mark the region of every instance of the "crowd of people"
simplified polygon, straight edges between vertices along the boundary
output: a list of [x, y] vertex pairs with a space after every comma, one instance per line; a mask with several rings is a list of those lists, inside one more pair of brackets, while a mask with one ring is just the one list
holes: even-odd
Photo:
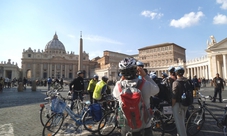
[[[173, 115], [174, 117], [178, 135], [181, 136], [187, 136], [186, 132], [185, 123], [185, 118], [190, 115], [189, 111], [187, 106], [183, 106], [182, 101], [183, 87], [182, 82], [187, 83], [187, 87], [193, 90], [199, 90], [201, 86], [205, 86], [210, 82], [204, 78], [198, 78], [195, 74], [191, 80], [191, 77], [187, 78], [183, 76], [185, 72], [184, 68], [179, 66], [177, 67], [169, 67], [168, 70], [169, 73], [162, 73], [162, 77], [160, 78], [157, 77], [156, 72], [148, 72], [144, 67], [143, 63], [132, 58], [128, 58], [128, 57], [119, 62], [119, 74], [120, 80], [116, 82], [112, 92], [108, 84], [108, 77], [104, 76], [99, 81], [99, 76], [95, 75], [93, 77], [90, 81], [87, 88], [85, 88], [83, 78], [84, 75], [82, 71], [78, 71], [77, 76], [70, 84], [69, 87], [70, 90], [73, 94], [73, 99], [76, 99], [78, 97], [83, 101], [82, 93], [85, 89], [90, 96], [91, 103], [96, 103], [99, 101], [103, 100], [103, 96], [106, 94], [111, 94], [118, 99], [120, 105], [125, 102], [122, 95], [125, 94], [127, 95], [126, 92], [122, 91], [125, 87], [130, 87], [138, 85], [142, 80], [141, 94], [145, 107], [150, 107], [146, 110], [150, 110], [152, 108], [151, 103], [158, 103], [161, 101], [167, 101], [172, 107]], [[147, 122], [142, 125], [142, 129], [136, 129], [136, 131], [132, 131], [133, 130], [129, 124], [129, 120], [126, 115], [125, 115], [126, 121], [125, 127], [121, 128], [121, 132], [123, 136], [129, 131], [131, 131], [133, 136], [137, 136], [141, 135], [146, 136], [152, 136], [152, 132], [151, 123]], [[218, 72], [216, 76], [212, 81], [212, 85], [215, 87], [214, 94], [215, 99], [219, 92], [219, 99], [221, 103], [221, 92], [224, 88], [224, 79], [220, 78]], [[125, 108], [127, 104], [124, 104], [122, 107], [123, 113], [127, 114], [124, 108]], [[73, 102], [71, 106], [73, 106]]]

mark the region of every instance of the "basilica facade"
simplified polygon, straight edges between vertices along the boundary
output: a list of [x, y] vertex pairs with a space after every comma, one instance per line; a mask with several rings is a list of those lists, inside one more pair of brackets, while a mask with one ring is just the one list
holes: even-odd
[[[82, 69], [78, 69], [79, 61], [79, 55], [78, 55], [71, 51], [72, 52], [67, 52], [64, 45], [63, 44], [58, 38], [57, 34], [55, 33], [52, 40], [47, 43], [44, 50], [40, 50], [40, 49], [37, 50], [30, 47], [26, 50], [24, 49], [22, 53], [22, 73], [23, 77], [27, 77], [28, 79], [35, 80], [39, 79], [40, 80], [45, 79], [49, 77], [56, 78], [62, 78], [71, 80], [72, 79], [76, 77], [77, 75], [78, 70], [83, 70], [85, 74], [85, 78], [89, 76], [89, 70], [92, 69], [92, 62], [90, 62], [88, 53], [85, 52], [85, 51], [81, 53], [83, 64]], [[82, 41], [82, 36], [81, 39]]]

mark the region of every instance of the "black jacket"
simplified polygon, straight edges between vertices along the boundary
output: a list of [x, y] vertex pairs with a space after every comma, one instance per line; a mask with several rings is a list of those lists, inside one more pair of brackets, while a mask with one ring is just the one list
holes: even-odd
[[[84, 82], [82, 77], [79, 76], [76, 78], [70, 83], [69, 88], [71, 90], [76, 90], [74, 91], [79, 90], [77, 91], [81, 90], [84, 90]], [[72, 87], [73, 84], [73, 89]]]

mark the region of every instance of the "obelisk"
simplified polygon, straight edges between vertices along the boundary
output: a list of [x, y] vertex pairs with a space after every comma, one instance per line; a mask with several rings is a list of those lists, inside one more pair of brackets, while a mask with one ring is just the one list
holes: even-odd
[[82, 34], [82, 30], [80, 33], [80, 40], [79, 53], [78, 67], [78, 70], [83, 70], [83, 43]]

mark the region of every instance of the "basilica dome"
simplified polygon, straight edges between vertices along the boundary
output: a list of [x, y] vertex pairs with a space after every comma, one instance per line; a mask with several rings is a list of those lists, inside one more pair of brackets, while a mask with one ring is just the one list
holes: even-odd
[[52, 51], [52, 53], [56, 51], [59, 51], [65, 53], [65, 48], [61, 41], [58, 40], [58, 37], [56, 33], [55, 34], [53, 38], [53, 40], [49, 41], [45, 47], [45, 51], [51, 53]]

